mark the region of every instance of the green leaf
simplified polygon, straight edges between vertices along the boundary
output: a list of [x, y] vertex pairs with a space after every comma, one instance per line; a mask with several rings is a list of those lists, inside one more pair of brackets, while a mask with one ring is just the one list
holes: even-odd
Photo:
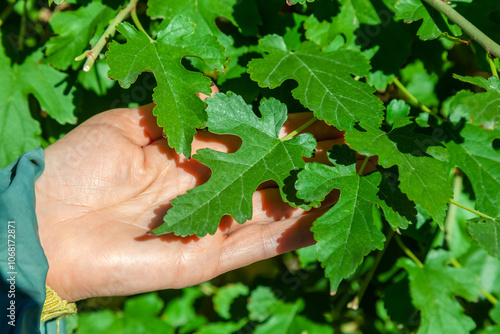
[[26, 58], [22, 64], [11, 64], [0, 42], [0, 71], [4, 76], [0, 83], [0, 141], [0, 168], [4, 167], [19, 157], [23, 152], [34, 149], [40, 146], [40, 141], [38, 137], [41, 133], [40, 126], [38, 122], [32, 118], [28, 103], [28, 95], [33, 94], [40, 104], [41, 109], [45, 111], [53, 118], [61, 124], [75, 122], [73, 99], [74, 87], [68, 87], [67, 80], [68, 76], [47, 65], [39, 63], [41, 52], [37, 51]]
[[434, 39], [446, 35], [458, 36], [461, 35], [461, 29], [457, 26], [448, 22], [448, 19], [433, 9], [424, 5], [421, 0], [398, 0], [395, 5], [396, 15], [396, 19], [403, 19], [406, 23], [415, 22], [413, 21], [423, 20], [417, 34], [422, 40]]
[[[431, 157], [424, 149], [427, 141], [435, 142], [429, 137], [413, 137], [406, 127], [393, 130], [390, 135], [397, 137], [398, 142], [393, 141], [386, 133], [379, 129], [371, 128], [366, 128], [366, 132], [352, 131], [346, 133], [345, 139], [349, 146], [359, 153], [367, 156], [378, 155], [378, 161], [380, 165], [386, 168], [396, 165], [398, 169], [400, 182], [399, 187], [403, 193], [407, 194], [408, 199], [425, 209], [439, 225], [443, 226], [447, 204], [452, 196], [452, 191], [448, 181], [448, 171], [446, 162]], [[440, 159], [442, 154], [436, 156]]]
[[216, 293], [213, 298], [214, 308], [217, 313], [224, 319], [230, 319], [231, 317], [230, 311], [231, 305], [235, 299], [239, 297], [239, 296], [248, 295], [249, 291], [248, 287], [241, 283], [236, 283], [234, 284], [229, 284], [218, 289]]
[[266, 322], [255, 327], [254, 334], [301, 334], [305, 333], [324, 334], [333, 334], [333, 329], [329, 326], [316, 324], [303, 316], [297, 314], [304, 309], [304, 302], [300, 299], [293, 304], [289, 303], [278, 302], [271, 317]]
[[[244, 68], [237, 63], [239, 57], [248, 51], [246, 46], [238, 47], [234, 47], [235, 42], [232, 36], [224, 34], [219, 28], [216, 23], [216, 19], [223, 19], [238, 27], [238, 25], [234, 17], [234, 7], [240, 1], [234, 0], [190, 0], [186, 1], [164, 0], [149, 0], [147, 13], [152, 19], [160, 18], [164, 19], [159, 28], [161, 29], [171, 22], [176, 15], [181, 15], [190, 19], [196, 26], [197, 32], [204, 35], [211, 35], [216, 37], [226, 50], [226, 54], [230, 61], [225, 68], [221, 67], [217, 67], [218, 70], [227, 73], [235, 71], [240, 73], [230, 73], [234, 76], [239, 75], [244, 72]], [[211, 69], [194, 57], [190, 59], [195, 67], [205, 72]]]
[[460, 168], [468, 177], [472, 185], [476, 199], [476, 209], [481, 212], [493, 217], [500, 216], [500, 170], [498, 167], [500, 163], [500, 153], [493, 148], [493, 142], [495, 138], [500, 138], [500, 130], [487, 131], [479, 127], [476, 127], [466, 123], [461, 129], [459, 124], [455, 126], [455, 130], [460, 132], [460, 137], [453, 141], [448, 141], [445, 145], [450, 154], [450, 166]]
[[180, 327], [190, 323], [191, 322], [195, 322], [199, 317], [196, 313], [194, 305], [195, 300], [203, 296], [203, 292], [197, 287], [189, 287], [182, 290], [182, 296], [175, 299], [169, 302], [166, 307], [162, 315], [162, 318], [165, 322], [173, 327]]
[[[332, 292], [336, 290], [342, 279], [347, 278], [357, 267], [362, 261], [364, 256], [375, 249], [382, 249], [385, 239], [384, 235], [378, 230], [374, 224], [372, 213], [372, 207], [377, 203], [381, 202], [377, 196], [378, 186], [382, 176], [378, 173], [373, 173], [364, 177], [359, 176], [356, 172], [355, 163], [356, 157], [353, 151], [349, 150], [345, 144], [334, 152], [345, 161], [329, 159], [337, 166], [333, 167], [317, 163], [306, 164], [305, 169], [299, 173], [296, 187], [298, 191], [297, 196], [318, 205], [332, 189], [340, 189], [340, 197], [337, 203], [327, 212], [315, 221], [311, 229], [317, 242], [316, 247], [319, 259], [325, 270], [325, 276], [329, 278]], [[348, 166], [343, 164], [349, 162]]]
[[500, 219], [498, 218], [494, 219], [494, 220], [482, 218], [476, 218], [468, 221], [468, 229], [470, 234], [477, 243], [483, 248], [491, 255], [500, 258]]
[[294, 5], [298, 3], [300, 4], [304, 4], [307, 2], [305, 1], [310, 2], [314, 2], [314, 0], [286, 0], [286, 3], [289, 5]]
[[446, 265], [446, 262], [452, 259], [451, 253], [441, 250], [430, 252], [423, 268], [407, 258], [402, 258], [397, 262], [409, 272], [410, 290], [413, 305], [421, 310], [421, 323], [417, 334], [432, 334], [436, 333], [445, 334], [467, 334], [476, 327], [474, 321], [463, 313], [463, 309], [454, 296], [460, 296], [469, 301], [475, 300], [479, 294], [479, 286], [478, 281], [474, 274], [465, 268], [454, 268]]
[[473, 244], [469, 251], [459, 259], [463, 266], [475, 274], [479, 279], [481, 288], [488, 292], [496, 295], [500, 294], [500, 286], [498, 283], [500, 280], [500, 259], [489, 255], [486, 251], [471, 240]]
[[233, 16], [233, 8], [238, 0], [189, 0], [185, 1], [163, 0], [148, 0], [148, 4], [147, 15], [153, 19], [162, 18], [168, 23], [177, 15], [182, 15], [189, 18], [195, 23], [197, 30], [203, 34], [209, 34], [214, 35], [223, 40], [229, 38], [221, 32], [216, 23], [216, 19], [220, 17], [225, 19], [237, 26]]
[[247, 319], [243, 318], [237, 322], [216, 322], [205, 325], [201, 328], [197, 330], [194, 334], [230, 334], [234, 333], [242, 328], [247, 323]]
[[463, 82], [465, 82], [473, 84], [486, 90], [490, 92], [495, 92], [500, 93], [500, 79], [494, 76], [491, 77], [487, 79], [480, 77], [461, 76], [457, 74], [453, 74], [453, 77]]
[[[72, 11], [55, 12], [51, 18], [49, 23], [56, 36], [50, 38], [46, 45], [45, 53], [47, 57], [44, 61], [59, 69], [65, 70], [72, 65], [72, 69], [76, 69], [81, 63], [74, 60], [77, 56], [81, 55], [91, 42], [93, 38], [95, 43], [117, 11], [101, 3], [101, 1], [91, 1], [86, 5]], [[95, 58], [99, 55], [92, 55]]]
[[404, 118], [408, 116], [410, 111], [410, 106], [406, 104], [404, 100], [393, 99], [389, 104], [387, 107], [387, 112], [386, 121], [389, 125], [393, 125], [395, 119], [400, 118]]
[[341, 130], [351, 130], [356, 122], [377, 127], [382, 119], [382, 102], [372, 94], [374, 90], [367, 84], [354, 80], [350, 74], [361, 76], [367, 75], [370, 67], [366, 58], [359, 52], [348, 50], [329, 52], [321, 52], [315, 43], [305, 42], [296, 50], [291, 50], [285, 43], [284, 39], [277, 35], [269, 35], [259, 40], [259, 45], [262, 51], [266, 53], [263, 59], [253, 59], [249, 64], [248, 72], [253, 80], [258, 82], [261, 87], [275, 88], [288, 79], [292, 79], [298, 82], [298, 87], [292, 90], [292, 95], [297, 99], [307, 108], [313, 111], [316, 117]]
[[199, 92], [210, 94], [211, 80], [200, 73], [187, 70], [181, 63], [183, 57], [198, 57], [204, 59], [209, 66], [220, 69], [225, 58], [222, 47], [213, 36], [200, 34], [195, 31], [195, 25], [184, 17], [176, 16], [165, 29], [159, 32], [156, 40], [152, 40], [145, 34], [127, 23], [120, 24], [117, 29], [127, 40], [126, 44], [111, 43], [106, 54], [109, 67], [108, 76], [119, 81], [121, 87], [128, 88], [136, 80], [138, 75], [145, 71], [151, 71], [156, 78], [157, 86], [154, 91], [153, 98], [157, 105], [152, 109], [159, 126], [163, 127], [168, 139], [169, 145], [188, 158], [191, 154], [191, 143], [197, 128], [201, 128], [205, 126], [206, 115], [204, 110], [205, 104], [195, 95]]
[[495, 77], [491, 77], [487, 80], [481, 77], [465, 77], [457, 75], [454, 75], [454, 77], [464, 82], [470, 83], [483, 88], [488, 92], [478, 93], [460, 98], [456, 103], [467, 112], [470, 116], [472, 124], [481, 126], [488, 129], [493, 129], [498, 125], [498, 121], [500, 118], [500, 80]]
[[278, 300], [275, 296], [270, 287], [266, 286], [259, 286], [251, 292], [247, 306], [248, 311], [250, 320], [262, 322], [267, 318], [274, 312], [274, 308], [277, 304]]
[[[179, 196], [171, 202], [173, 207], [167, 213], [164, 224], [153, 231], [157, 234], [170, 233], [183, 236], [195, 234], [199, 237], [216, 232], [220, 219], [225, 215], [231, 215], [238, 223], [243, 223], [252, 217], [252, 195], [261, 183], [273, 179], [282, 189], [288, 176], [305, 165], [302, 157], [310, 157], [317, 143], [310, 134], [302, 134], [285, 141], [281, 140], [278, 135], [287, 115], [286, 107], [276, 99], [262, 100], [260, 107], [261, 118], [257, 117], [241, 97], [230, 92], [226, 95], [217, 94], [209, 100], [207, 111], [209, 116], [207, 124], [210, 131], [217, 134], [231, 134], [239, 136], [242, 140], [242, 146], [234, 153], [223, 153], [208, 149], [199, 150], [193, 158], [212, 169], [212, 177], [204, 184], [188, 191], [186, 195]], [[285, 201], [285, 196], [281, 190], [282, 197]]]
[[149, 317], [156, 317], [160, 312], [163, 308], [164, 304], [163, 300], [158, 296], [156, 292], [146, 294], [130, 298], [125, 303], [124, 307], [124, 311], [126, 316], [132, 316], [140, 318]]
[[[350, 6], [342, 6], [338, 15], [332, 18], [332, 22], [324, 21], [319, 21], [314, 15], [308, 16], [304, 23], [304, 27], [306, 30], [306, 38], [319, 45], [322, 49], [329, 48], [339, 49], [343, 46], [350, 47], [356, 46], [355, 42], [356, 40], [355, 32], [359, 25], [355, 17], [354, 9]], [[351, 24], [346, 24], [347, 22], [351, 22]], [[357, 24], [352, 24], [353, 21]]]
[[439, 79], [439, 77], [434, 73], [429, 74], [422, 61], [419, 60], [415, 62], [407, 65], [400, 71], [403, 83], [404, 82], [408, 91], [421, 103], [429, 107], [432, 106], [436, 106], [440, 103], [436, 93], [436, 85]]

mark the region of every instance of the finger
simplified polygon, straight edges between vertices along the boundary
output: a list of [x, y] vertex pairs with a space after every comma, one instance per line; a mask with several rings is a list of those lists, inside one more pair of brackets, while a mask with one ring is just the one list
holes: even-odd
[[[300, 132], [301, 133], [311, 133], [318, 141], [330, 139], [343, 138], [344, 132], [339, 130], [332, 126], [327, 125], [324, 121], [317, 120], [316, 121]], [[307, 122], [314, 116], [311, 112], [304, 112], [302, 113], [297, 113], [289, 114], [287, 119], [284, 124], [280, 132], [279, 138], [282, 138], [294, 131]]]
[[217, 270], [219, 274], [248, 265], [255, 262], [278, 255], [283, 253], [314, 244], [314, 240], [310, 228], [312, 223], [327, 210], [324, 209], [304, 214], [297, 218], [289, 219], [271, 224], [255, 224], [235, 231], [228, 236], [224, 241], [221, 253], [221, 258]]

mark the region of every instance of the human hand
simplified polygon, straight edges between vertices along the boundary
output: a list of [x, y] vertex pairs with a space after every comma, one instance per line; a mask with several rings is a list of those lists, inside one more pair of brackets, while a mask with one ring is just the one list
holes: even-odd
[[[200, 283], [226, 272], [281, 253], [310, 245], [314, 242], [309, 229], [311, 224], [324, 210], [320, 209], [307, 212], [292, 208], [281, 201], [279, 190], [271, 184], [262, 185], [253, 197], [253, 218], [241, 225], [225, 216], [216, 233], [200, 238], [194, 236], [182, 238], [170, 234], [156, 237], [145, 234], [161, 224], [172, 199], [210, 178], [210, 169], [193, 159], [189, 161], [169, 147], [152, 113], [153, 104], [138, 108], [116, 109], [101, 113], [82, 124], [45, 150], [45, 171], [35, 184], [40, 239], [49, 263], [47, 282], [62, 298], [71, 301], [97, 296], [124, 295], [169, 288], [180, 288]], [[334, 144], [343, 142], [342, 133], [319, 121], [304, 131], [314, 134], [319, 143], [315, 159], [326, 161], [325, 152]], [[195, 137], [192, 149], [209, 148], [225, 152], [235, 152], [239, 144], [237, 137], [215, 135], [202, 130]], [[290, 114], [281, 132], [282, 137], [302, 125], [311, 117], [310, 113]]]

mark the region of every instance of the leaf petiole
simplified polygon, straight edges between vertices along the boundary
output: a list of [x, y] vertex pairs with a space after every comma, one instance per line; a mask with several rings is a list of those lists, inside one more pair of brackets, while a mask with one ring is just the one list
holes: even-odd
[[366, 156], [358, 172], [356, 173], [361, 176], [368, 162], [370, 157], [368, 156]]
[[407, 88], [400, 82], [398, 78], [394, 77], [393, 81], [400, 91], [404, 93], [412, 103], [420, 107], [421, 110], [427, 113], [432, 114], [432, 111], [426, 106], [420, 103], [414, 95], [409, 92]]
[[487, 215], [471, 208], [465, 206], [459, 203], [452, 199], [451, 198], [450, 203], [457, 206], [461, 208], [477, 215], [486, 219], [489, 219], [494, 220], [494, 218]]
[[283, 138], [282, 137], [281, 141], [285, 141], [293, 137], [306, 128], [314, 123], [317, 119], [316, 117], [312, 117], [311, 119], [298, 128], [287, 135]]
[[394, 237], [394, 238], [400, 247], [408, 257], [409, 257], [421, 268], [425, 267], [424, 266], [423, 264], [411, 250], [407, 247], [404, 244], [400, 238], [399, 235], [395, 234]]
[[148, 37], [151, 42], [155, 42], [154, 41], [148, 34], [142, 25], [137, 15], [136, 11], [136, 7], [134, 7], [133, 12], [132, 10], [131, 15], [132, 19], [138, 30], [142, 31]]

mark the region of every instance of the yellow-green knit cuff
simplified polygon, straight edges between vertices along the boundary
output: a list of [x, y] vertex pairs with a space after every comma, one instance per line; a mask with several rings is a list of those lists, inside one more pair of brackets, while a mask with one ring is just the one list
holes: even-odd
[[57, 294], [57, 293], [48, 286], [46, 286], [46, 296], [41, 316], [41, 322], [45, 322], [55, 318], [60, 319], [74, 314], [77, 312], [76, 303], [69, 303], [65, 300], [62, 300]]

